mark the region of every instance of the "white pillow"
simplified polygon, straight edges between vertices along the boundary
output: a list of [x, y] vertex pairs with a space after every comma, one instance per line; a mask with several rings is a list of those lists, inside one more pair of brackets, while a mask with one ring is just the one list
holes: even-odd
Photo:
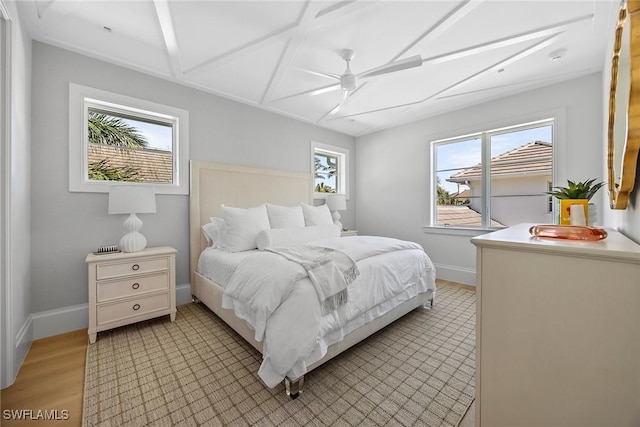
[[300, 206], [288, 207], [270, 204], [266, 204], [267, 212], [271, 228], [286, 228], [305, 227], [305, 221], [302, 209]]
[[305, 222], [306, 226], [325, 225], [330, 225], [334, 224], [333, 219], [329, 210], [326, 205], [312, 206], [302, 203], [301, 205], [303, 212]]
[[256, 237], [258, 248], [262, 250], [271, 247], [284, 247], [317, 241], [333, 237], [338, 237], [342, 234], [338, 226], [332, 224], [330, 225], [311, 226], [302, 228], [284, 228], [268, 229], [260, 231]]
[[264, 229], [269, 229], [269, 221], [265, 205], [264, 204], [257, 207], [247, 209], [222, 206], [225, 225], [218, 247], [223, 250], [230, 252], [238, 252], [257, 248], [256, 237], [259, 232]]
[[204, 234], [207, 240], [208, 246], [213, 247], [217, 247], [225, 226], [223, 218], [211, 217], [210, 222], [203, 225], [202, 228]]

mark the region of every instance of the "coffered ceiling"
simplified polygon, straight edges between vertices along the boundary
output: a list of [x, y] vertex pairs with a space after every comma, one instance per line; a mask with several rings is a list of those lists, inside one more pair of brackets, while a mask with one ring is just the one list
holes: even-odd
[[[607, 42], [619, 5], [619, 1], [543, 0], [523, 1], [471, 0], [423, 1], [370, 0], [319, 1], [313, 0], [245, 1], [131, 0], [21, 0], [18, 5], [32, 38], [284, 115], [356, 136], [601, 70]], [[339, 78], [346, 70], [345, 49], [353, 51], [350, 68], [356, 79], [354, 90], [341, 90]], [[389, 72], [387, 65], [397, 62], [397, 71]], [[382, 67], [383, 73], [365, 73]]]

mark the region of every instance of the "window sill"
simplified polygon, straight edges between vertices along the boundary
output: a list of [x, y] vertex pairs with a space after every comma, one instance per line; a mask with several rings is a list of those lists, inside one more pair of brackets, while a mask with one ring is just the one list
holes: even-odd
[[435, 234], [448, 235], [463, 236], [474, 237], [491, 232], [498, 230], [499, 229], [492, 229], [472, 227], [448, 226], [438, 226], [426, 225], [422, 227], [425, 234]]

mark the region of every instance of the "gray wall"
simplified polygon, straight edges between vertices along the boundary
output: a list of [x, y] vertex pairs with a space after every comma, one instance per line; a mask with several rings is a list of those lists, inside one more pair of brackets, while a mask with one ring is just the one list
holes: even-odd
[[[559, 116], [555, 142], [558, 147], [558, 155], [555, 159], [557, 183], [566, 183], [566, 179], [582, 180], [593, 177], [602, 180], [602, 116], [601, 74], [597, 73], [558, 84], [540, 88], [365, 136], [356, 138], [358, 153], [356, 164], [357, 224], [360, 232], [403, 238], [421, 243], [436, 265], [438, 277], [470, 284], [475, 284], [475, 247], [469, 242], [470, 234], [454, 235], [448, 232], [426, 234], [423, 226], [428, 224], [427, 210], [430, 203], [429, 141], [442, 138], [457, 136], [548, 117], [548, 112]], [[592, 201], [597, 203], [601, 212], [605, 192], [601, 191]]]
[[[32, 209], [32, 313], [87, 303], [87, 272], [84, 260], [87, 253], [104, 244], [116, 244], [124, 232], [122, 227], [123, 215], [107, 215], [107, 194], [91, 193], [69, 193], [68, 188], [68, 86], [71, 82], [189, 110], [189, 157], [193, 159], [306, 172], [311, 172], [310, 145], [311, 140], [350, 149], [353, 169], [355, 154], [354, 138], [233, 101], [38, 42], [33, 44]], [[177, 285], [189, 282], [188, 265], [188, 196], [157, 195], [157, 214], [144, 214], [140, 216], [144, 223], [142, 230], [150, 246], [171, 245], [177, 249]], [[345, 226], [355, 228], [355, 204], [352, 199], [342, 216]], [[356, 176], [352, 176], [350, 190], [352, 195]]]

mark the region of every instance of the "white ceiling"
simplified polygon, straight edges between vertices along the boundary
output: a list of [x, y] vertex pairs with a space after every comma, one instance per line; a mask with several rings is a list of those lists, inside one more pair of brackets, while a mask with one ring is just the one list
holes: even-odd
[[[268, 1], [237, 1], [131, 0], [125, 1], [67, 0], [21, 0], [19, 4], [21, 15], [34, 39], [177, 82], [281, 114], [355, 136], [398, 125], [499, 97], [595, 72], [602, 69], [608, 34], [620, 3], [616, 0], [448, 1], [347, 0], [343, 1], [290, 0]], [[355, 74], [415, 55], [421, 55], [422, 66], [357, 81], [356, 89], [338, 111], [331, 113], [341, 100], [339, 82], [326, 74], [341, 75], [347, 65], [339, 54], [345, 48], [356, 52], [350, 66]], [[310, 92], [331, 85], [336, 89], [316, 95]], [[560, 60], [551, 61], [550, 56], [557, 51], [565, 51]]]

